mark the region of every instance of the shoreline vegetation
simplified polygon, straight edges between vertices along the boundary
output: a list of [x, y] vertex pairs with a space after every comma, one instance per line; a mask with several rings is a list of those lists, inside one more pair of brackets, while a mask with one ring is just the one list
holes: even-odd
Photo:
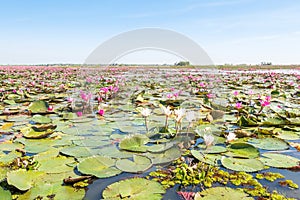
[[21, 65], [1, 65], [0, 63], [0, 67], [19, 67], [23, 66], [32, 67], [39, 67], [43, 66], [48, 67], [72, 67], [76, 68], [83, 67], [93, 68], [102, 67], [111, 67], [116, 68], [114, 67], [139, 68], [152, 68], [150, 67], [156, 68], [167, 69], [171, 68], [178, 69], [182, 68], [195, 69], [207, 69], [212, 68], [220, 70], [246, 70], [244, 69], [253, 70], [262, 70], [283, 69], [293, 69], [300, 70], [300, 64], [284, 65], [252, 65], [242, 64], [234, 65], [230, 64], [218, 65], [187, 65], [183, 66], [175, 65], [170, 65], [162, 64], [164, 65], [156, 64], [123, 64], [94, 64], [96, 65], [90, 64], [37, 64], [29, 65], [31, 64]]

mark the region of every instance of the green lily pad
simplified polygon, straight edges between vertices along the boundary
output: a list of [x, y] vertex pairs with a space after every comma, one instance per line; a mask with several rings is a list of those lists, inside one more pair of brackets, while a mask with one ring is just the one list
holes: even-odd
[[6, 178], [7, 172], [10, 170], [8, 168], [4, 167], [0, 167], [0, 182], [1, 182]]
[[54, 183], [56, 184], [48, 183], [42, 183], [37, 185], [22, 195], [18, 196], [18, 200], [39, 199], [47, 199], [53, 195], [53, 199], [64, 200], [71, 200], [69, 199], [76, 200], [82, 200], [84, 197], [85, 193], [84, 189], [76, 189], [70, 186], [62, 186], [61, 183]]
[[121, 159], [116, 162], [116, 167], [122, 171], [126, 172], [135, 173], [140, 173], [150, 168], [152, 165], [151, 159], [148, 158], [144, 156], [134, 155], [133, 156], [133, 161], [132, 161], [128, 159]]
[[272, 138], [269, 137], [265, 138], [259, 138], [261, 139], [253, 138], [249, 139], [248, 142], [249, 143], [257, 148], [268, 150], [284, 150], [289, 148], [289, 146], [286, 142], [282, 140], [277, 138]]
[[111, 141], [108, 140], [109, 138], [105, 136], [104, 138], [104, 136], [98, 137], [99, 136], [95, 137], [93, 136], [92, 138], [90, 135], [90, 137], [82, 139], [76, 140], [72, 140], [73, 144], [78, 145], [76, 146], [91, 147], [100, 147], [111, 144]]
[[63, 172], [72, 171], [73, 169], [73, 167], [70, 167], [66, 165], [75, 162], [73, 158], [69, 158], [62, 156], [58, 157], [49, 158], [46, 160], [40, 160], [39, 163], [41, 166], [37, 169], [40, 171], [42, 171], [48, 173], [59, 173]]
[[148, 143], [149, 139], [147, 136], [139, 134], [135, 135], [133, 135], [125, 138], [121, 141], [119, 145], [120, 149], [137, 152], [146, 152], [148, 147], [144, 144]]
[[207, 154], [206, 154], [203, 152], [202, 152], [195, 150], [191, 150], [191, 154], [197, 159], [202, 162], [209, 164], [213, 166], [218, 166], [218, 160], [222, 159], [221, 158], [221, 155]]
[[67, 147], [66, 147], [60, 150], [61, 153], [65, 155], [72, 156], [77, 158], [82, 157], [88, 157], [92, 155], [92, 152], [90, 148], [81, 146], [69, 146]]
[[98, 154], [100, 155], [107, 156], [113, 158], [128, 158], [133, 157], [131, 156], [135, 153], [126, 151], [120, 151], [117, 147], [113, 145], [114, 146], [107, 146], [102, 148], [98, 150]]
[[251, 145], [247, 143], [239, 142], [235, 143], [233, 143], [229, 146], [227, 147], [228, 151], [225, 155], [232, 157], [247, 158], [257, 158], [259, 156], [259, 152], [258, 149]]
[[201, 192], [196, 193], [194, 200], [222, 200], [233, 199], [247, 200], [251, 200], [255, 199], [251, 197], [250, 198], [248, 194], [243, 192], [243, 191], [227, 187], [215, 187], [213, 188], [209, 188]]
[[278, 135], [275, 135], [275, 137], [285, 140], [298, 140], [300, 139], [300, 135], [295, 133], [294, 131], [289, 131], [281, 130], [283, 131], [279, 131]]
[[59, 149], [55, 148], [50, 148], [50, 149], [44, 152], [39, 153], [35, 155], [34, 154], [34, 159], [39, 162], [43, 162], [41, 161], [46, 160], [57, 157], [59, 154]]
[[162, 199], [162, 194], [166, 193], [162, 185], [158, 182], [141, 178], [131, 178], [133, 179], [128, 179], [114, 183], [108, 186], [107, 187], [102, 193], [103, 199], [124, 199], [145, 200], [158, 200]]
[[15, 100], [7, 100], [7, 99], [3, 101], [5, 104], [12, 105], [16, 105], [16, 104]]
[[48, 117], [47, 116], [43, 116], [38, 114], [36, 115], [34, 115], [31, 119], [33, 122], [41, 124], [46, 124], [51, 123], [52, 120]]
[[209, 133], [213, 134], [217, 134], [221, 133], [221, 130], [219, 129], [220, 127], [216, 125], [209, 124], [207, 125], [203, 125], [197, 126], [196, 130], [195, 130], [197, 134], [201, 137], [202, 137], [206, 134], [210, 134]]
[[201, 144], [197, 146], [199, 147], [201, 152], [210, 154], [223, 153], [227, 151], [227, 149], [223, 146], [219, 146], [213, 145], [206, 148], [206, 145]]
[[256, 159], [246, 159], [240, 158], [226, 157], [222, 157], [221, 162], [224, 167], [228, 169], [236, 171], [253, 172], [259, 171], [264, 169], [264, 164], [260, 161]]
[[171, 142], [162, 144], [157, 144], [150, 146], [149, 146], [147, 150], [150, 152], [162, 152], [173, 147], [175, 144]]
[[6, 165], [12, 162], [15, 158], [20, 157], [23, 155], [19, 152], [13, 151], [9, 152], [8, 154], [0, 155], [0, 165], [2, 162], [5, 166]]
[[12, 151], [16, 149], [21, 149], [25, 146], [21, 144], [16, 142], [12, 143], [10, 142], [8, 143], [1, 143], [0, 148], [1, 151]]
[[34, 185], [36, 180], [38, 180], [40, 176], [44, 174], [44, 172], [34, 171], [27, 171], [24, 169], [19, 169], [19, 170], [7, 172], [7, 181], [9, 185], [13, 185], [14, 186], [20, 190], [25, 191], [29, 189]]
[[258, 125], [256, 124], [258, 123], [249, 118], [247, 118], [243, 115], [244, 116], [241, 116], [237, 122], [237, 124], [241, 127], [254, 126]]
[[300, 125], [300, 117], [295, 117], [297, 118], [290, 118], [286, 119], [288, 120], [290, 124], [295, 125]]
[[93, 175], [99, 178], [105, 178], [109, 177], [114, 176], [121, 173], [121, 171], [115, 167], [115, 164], [116, 160], [108, 157], [100, 156], [92, 156], [94, 157], [89, 157], [80, 162], [77, 166], [78, 170], [83, 174]]
[[46, 113], [48, 109], [48, 107], [49, 107], [47, 102], [40, 100], [39, 101], [35, 101], [30, 104], [28, 108], [29, 111], [31, 111], [31, 113]]
[[146, 153], [146, 156], [150, 158], [151, 159], [153, 164], [158, 164], [167, 163], [172, 161], [180, 157], [181, 156], [181, 152], [177, 146], [175, 146], [163, 152], [159, 153]]
[[21, 128], [21, 132], [22, 132], [24, 137], [26, 138], [33, 139], [39, 139], [44, 138], [52, 134], [53, 132], [53, 130], [49, 129], [45, 131], [36, 131], [32, 128], [30, 127], [26, 127], [22, 129]]
[[262, 124], [265, 125], [270, 125], [274, 126], [278, 125], [282, 125], [286, 124], [286, 121], [280, 118], [266, 118], [263, 122]]
[[11, 192], [7, 190], [4, 190], [1, 186], [0, 188], [0, 194], [1, 200], [12, 200]]
[[263, 156], [259, 158], [264, 164], [271, 167], [282, 168], [289, 168], [294, 167], [299, 165], [300, 160], [294, 157], [286, 155], [275, 153], [265, 153], [261, 155]]

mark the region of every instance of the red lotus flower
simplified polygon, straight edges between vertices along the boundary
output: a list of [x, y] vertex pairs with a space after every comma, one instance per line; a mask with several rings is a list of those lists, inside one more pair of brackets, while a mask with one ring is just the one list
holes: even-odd
[[98, 112], [99, 115], [102, 116], [104, 115], [105, 111], [102, 109], [101, 108]]

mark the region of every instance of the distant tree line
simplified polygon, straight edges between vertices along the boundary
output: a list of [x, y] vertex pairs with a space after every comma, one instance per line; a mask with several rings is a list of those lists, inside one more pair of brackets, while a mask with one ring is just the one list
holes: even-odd
[[188, 61], [179, 61], [181, 62], [177, 62], [173, 65], [178, 66], [189, 66], [190, 64], [190, 62]]

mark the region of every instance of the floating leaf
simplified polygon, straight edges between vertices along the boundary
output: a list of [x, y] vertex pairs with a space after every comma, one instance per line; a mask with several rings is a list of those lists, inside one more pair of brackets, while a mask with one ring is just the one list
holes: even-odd
[[260, 161], [256, 159], [246, 159], [238, 158], [226, 157], [222, 157], [221, 162], [224, 167], [235, 171], [254, 172], [264, 169], [264, 164]]
[[23, 155], [19, 152], [13, 151], [9, 152], [8, 154], [0, 155], [0, 164], [2, 163], [6, 165], [7, 164], [11, 163], [15, 158], [20, 157]]
[[50, 158], [46, 160], [40, 160], [39, 163], [41, 166], [37, 169], [40, 171], [42, 171], [48, 173], [59, 173], [63, 172], [72, 171], [73, 169], [73, 167], [70, 167], [66, 165], [75, 162], [73, 158], [69, 158], [62, 156], [59, 157], [56, 157]]
[[32, 121], [36, 123], [43, 124], [51, 123], [52, 120], [48, 117], [47, 116], [43, 116], [38, 114], [36, 115], [35, 115], [31, 118], [31, 122]]
[[111, 144], [111, 141], [108, 140], [109, 138], [105, 136], [95, 137], [97, 136], [91, 136], [89, 137], [87, 139], [87, 137], [83, 139], [76, 140], [72, 140], [72, 142], [76, 145], [86, 147], [99, 147]]
[[22, 132], [24, 137], [26, 138], [35, 139], [39, 139], [44, 138], [52, 134], [53, 132], [53, 130], [49, 129], [45, 131], [36, 131], [32, 128], [30, 127], [26, 127], [22, 129], [21, 128], [21, 132]]
[[237, 122], [237, 124], [241, 127], [252, 126], [256, 126], [257, 124], [256, 122], [249, 118], [247, 118], [243, 115], [242, 115]]
[[289, 168], [294, 167], [299, 165], [300, 160], [294, 157], [286, 155], [275, 153], [266, 153], [262, 154], [263, 157], [258, 158], [266, 165], [271, 166], [269, 167], [284, 168]]
[[121, 159], [116, 162], [116, 167], [122, 171], [126, 172], [135, 173], [140, 173], [150, 168], [152, 165], [151, 159], [148, 158], [144, 156], [134, 155], [133, 156], [133, 161], [132, 161], [128, 159]]
[[122, 149], [130, 151], [139, 152], [146, 152], [148, 147], [144, 144], [148, 143], [149, 139], [147, 136], [139, 134], [135, 135], [132, 136], [128, 137], [127, 137], [120, 142], [119, 147]]
[[206, 145], [200, 144], [202, 145], [198, 145], [198, 148], [199, 146], [201, 152], [210, 154], [221, 153], [225, 152], [228, 150], [225, 147], [221, 146], [219, 146], [213, 145], [206, 148]]
[[286, 119], [288, 120], [290, 124], [295, 125], [300, 125], [300, 117], [295, 117], [297, 118], [290, 118]]
[[87, 147], [77, 146], [70, 146], [66, 147], [60, 150], [61, 153], [65, 155], [72, 156], [77, 158], [82, 157], [87, 157], [92, 155], [92, 153], [91, 149]]
[[249, 143], [257, 148], [268, 150], [284, 150], [289, 148], [288, 144], [284, 141], [280, 139], [276, 138], [272, 138], [269, 137], [265, 138], [259, 138], [261, 139], [253, 138], [249, 139], [248, 142]]
[[33, 113], [46, 113], [48, 109], [48, 103], [44, 102], [46, 101], [38, 100], [40, 101], [35, 101], [30, 104], [28, 108], [28, 110], [32, 112]]
[[180, 157], [181, 156], [181, 152], [177, 146], [175, 146], [169, 149], [164, 152], [160, 153], [147, 153], [146, 156], [150, 158], [151, 158], [153, 164], [160, 164], [170, 162]]
[[121, 171], [116, 168], [115, 165], [116, 160], [108, 157], [100, 156], [92, 156], [94, 157], [90, 157], [83, 160], [77, 165], [78, 170], [83, 174], [93, 175], [99, 178], [105, 178], [109, 177], [114, 176], [121, 173]]
[[175, 144], [171, 142], [162, 144], [157, 144], [150, 146], [149, 146], [147, 150], [150, 152], [162, 152], [173, 147]]
[[280, 118], [266, 118], [263, 122], [262, 124], [265, 125], [270, 125], [274, 126], [278, 125], [282, 125], [286, 124], [286, 121]]
[[7, 190], [4, 190], [0, 185], [0, 194], [1, 200], [12, 200], [11, 192]]
[[5, 143], [1, 143], [0, 146], [0, 150], [3, 151], [12, 151], [16, 149], [21, 149], [25, 146], [21, 144], [16, 142], [12, 143], [13, 142], [7, 142]]
[[34, 185], [36, 180], [38, 180], [39, 177], [44, 174], [43, 172], [35, 171], [27, 171], [23, 169], [19, 169], [19, 170], [7, 172], [7, 181], [9, 185], [13, 185], [14, 186], [20, 190], [24, 191], [29, 189]]
[[213, 188], [209, 188], [201, 192], [196, 193], [194, 200], [222, 200], [233, 199], [247, 200], [251, 200], [255, 199], [251, 197], [250, 198], [248, 194], [243, 192], [243, 191], [227, 187], [215, 187]]
[[10, 122], [8, 123], [4, 123], [1, 127], [0, 129], [3, 130], [7, 130], [11, 129], [11, 127], [15, 124]]
[[253, 146], [247, 143], [239, 142], [235, 143], [233, 143], [229, 146], [227, 147], [228, 151], [225, 155], [232, 157], [247, 158], [255, 158], [259, 156], [259, 151]]
[[205, 154], [204, 152], [202, 152], [195, 150], [191, 150], [191, 154], [197, 159], [200, 161], [214, 166], [218, 166], [218, 160], [222, 159], [220, 155], [209, 154]]
[[0, 167], [0, 182], [1, 182], [6, 178], [7, 172], [10, 170], [8, 168], [4, 167]]
[[275, 137], [286, 140], [298, 140], [300, 139], [300, 135], [295, 133], [294, 131], [285, 131], [283, 130], [279, 132], [277, 136], [276, 134]]
[[105, 199], [124, 199], [145, 200], [158, 200], [162, 199], [162, 194], [166, 193], [162, 185], [158, 182], [141, 178], [131, 178], [133, 179], [128, 179], [114, 183], [110, 185], [104, 190], [102, 195], [104, 200]]
[[102, 148], [98, 150], [98, 154], [100, 155], [107, 156], [113, 158], [128, 158], [132, 157], [133, 153], [134, 152], [120, 151], [117, 147], [113, 145], [111, 146], [107, 146]]
[[62, 186], [61, 183], [54, 183], [56, 184], [48, 183], [42, 183], [37, 185], [22, 195], [18, 196], [18, 200], [39, 199], [47, 199], [53, 195], [53, 199], [64, 200], [82, 200], [85, 194], [85, 193], [84, 189], [76, 189], [72, 187], [68, 186]]

